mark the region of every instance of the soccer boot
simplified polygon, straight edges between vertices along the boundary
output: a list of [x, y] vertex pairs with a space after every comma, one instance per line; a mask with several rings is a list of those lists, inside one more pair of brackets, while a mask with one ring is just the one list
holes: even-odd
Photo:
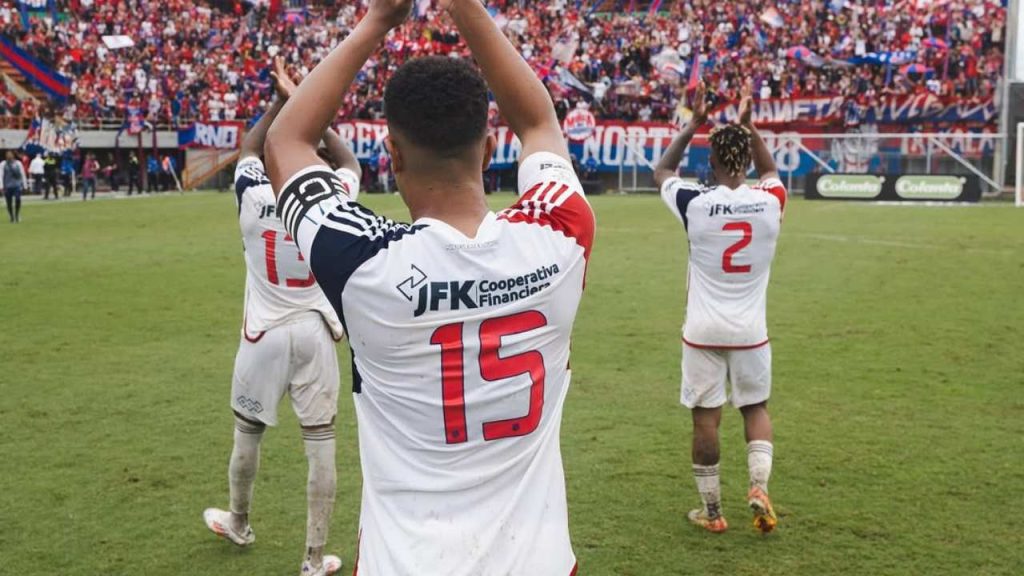
[[206, 526], [214, 533], [220, 537], [226, 539], [235, 544], [242, 547], [250, 545], [255, 541], [255, 537], [254, 533], [248, 524], [241, 533], [235, 531], [232, 527], [231, 516], [230, 512], [214, 508], [209, 508], [204, 511], [203, 516]]
[[304, 561], [301, 569], [300, 576], [329, 576], [338, 572], [342, 566], [342, 562], [339, 557], [332, 555], [324, 555], [322, 563], [319, 567], [314, 567], [309, 561]]
[[714, 518], [710, 518], [704, 508], [691, 510], [688, 515], [688, 518], [691, 523], [713, 533], [724, 533], [728, 528], [728, 524], [724, 517], [720, 515]]
[[764, 534], [772, 532], [777, 525], [778, 521], [769, 497], [767, 493], [761, 488], [755, 486], [750, 488], [748, 495], [748, 503], [753, 513], [754, 518], [753, 523], [754, 527]]

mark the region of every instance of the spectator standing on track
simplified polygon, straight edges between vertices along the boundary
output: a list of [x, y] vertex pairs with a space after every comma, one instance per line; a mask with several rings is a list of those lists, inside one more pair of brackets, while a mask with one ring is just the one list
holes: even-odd
[[155, 153], [148, 156], [147, 163], [146, 185], [148, 193], [155, 193], [159, 191], [158, 182], [160, 178], [160, 163]]
[[5, 201], [11, 224], [20, 222], [21, 197], [27, 179], [23, 165], [15, 156], [14, 152], [8, 151], [6, 155], [6, 161], [0, 164], [0, 181], [3, 185]]
[[143, 192], [143, 188], [140, 179], [140, 162], [135, 152], [131, 152], [129, 157], [128, 166], [128, 196], [132, 196], [133, 190], [137, 189], [140, 196]]
[[387, 194], [391, 192], [390, 187], [390, 159], [386, 151], [382, 150], [377, 159], [378, 179], [383, 193]]
[[34, 194], [42, 195], [45, 182], [45, 162], [42, 157], [43, 156], [37, 154], [32, 160], [29, 167], [29, 171], [32, 181]]
[[69, 197], [73, 191], [75, 184], [75, 170], [73, 157], [69, 151], [60, 157], [60, 174], [64, 197]]
[[58, 183], [58, 175], [59, 169], [58, 160], [55, 154], [51, 153], [46, 156], [44, 163], [44, 199], [48, 199], [51, 190], [55, 200], [59, 200]]
[[83, 162], [82, 171], [82, 179], [83, 183], [82, 192], [82, 198], [84, 202], [90, 193], [92, 198], [95, 200], [97, 173], [101, 167], [93, 154], [89, 152]]

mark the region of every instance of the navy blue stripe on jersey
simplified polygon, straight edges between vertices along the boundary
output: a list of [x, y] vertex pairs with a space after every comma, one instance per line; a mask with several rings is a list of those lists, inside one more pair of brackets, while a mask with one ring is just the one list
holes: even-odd
[[345, 193], [345, 187], [338, 177], [324, 167], [322, 170], [314, 170], [303, 173], [298, 177], [293, 179], [285, 188], [278, 201], [279, 207], [279, 213], [286, 228], [293, 237], [297, 237], [296, 230], [299, 223], [311, 209], [334, 196]]
[[[352, 337], [344, 315], [342, 296], [350, 277], [363, 265], [391, 244], [424, 229], [426, 225], [411, 226], [378, 216], [368, 209], [348, 199], [344, 185], [337, 175], [326, 169], [315, 168], [301, 173], [286, 186], [279, 200], [279, 211], [287, 230], [300, 244], [309, 246], [308, 254], [304, 254], [319, 285], [341, 321], [347, 334]], [[355, 393], [360, 391], [361, 383], [353, 358], [353, 385]], [[312, 242], [299, 235], [314, 233]]]
[[270, 181], [259, 162], [246, 159], [239, 160], [243, 165], [240, 172], [236, 177], [235, 186], [236, 201], [240, 207], [244, 193], [248, 190], [254, 187], [266, 185], [270, 185]]
[[686, 187], [679, 187], [675, 192], [675, 199], [677, 207], [682, 218], [685, 230], [688, 230], [688, 220], [687, 211], [689, 203], [700, 195], [701, 191], [698, 189]]

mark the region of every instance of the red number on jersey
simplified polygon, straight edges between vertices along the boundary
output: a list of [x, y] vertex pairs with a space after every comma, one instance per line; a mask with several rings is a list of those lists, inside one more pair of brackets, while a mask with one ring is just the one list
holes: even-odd
[[741, 221], [728, 223], [723, 227], [723, 231], [739, 231], [743, 232], [743, 237], [724, 251], [722, 259], [722, 267], [724, 272], [732, 274], [747, 273], [751, 272], [751, 265], [734, 265], [732, 261], [734, 256], [741, 250], [747, 247], [752, 242], [752, 227], [750, 223]]
[[[480, 344], [479, 367], [482, 380], [493, 382], [529, 373], [531, 379], [530, 402], [527, 415], [483, 424], [483, 434], [486, 441], [529, 434], [536, 430], [542, 415], [546, 372], [542, 354], [535, 350], [504, 358], [500, 356], [501, 338], [541, 328], [548, 323], [541, 312], [530, 311], [485, 321], [480, 326]], [[466, 430], [463, 322], [440, 327], [432, 335], [431, 344], [441, 346], [442, 382], [442, 395], [446, 442], [452, 444], [466, 442], [468, 436]]]
[[[272, 230], [267, 230], [262, 235], [265, 241], [265, 256], [267, 275], [268, 281], [275, 285], [280, 285], [277, 260], [277, 232]], [[310, 271], [308, 275], [305, 279], [295, 278], [285, 278], [285, 285], [290, 288], [305, 288], [315, 285], [315, 278]], [[297, 262], [305, 262], [301, 253], [297, 253]], [[284, 239], [285, 242], [293, 242], [293, 239], [287, 234]]]

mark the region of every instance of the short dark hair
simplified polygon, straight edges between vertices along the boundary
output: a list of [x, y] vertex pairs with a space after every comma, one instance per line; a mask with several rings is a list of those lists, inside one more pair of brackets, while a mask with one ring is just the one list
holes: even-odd
[[478, 142], [486, 134], [488, 118], [488, 90], [483, 78], [475, 68], [462, 59], [434, 56], [410, 60], [399, 68], [388, 82], [385, 93], [385, 113], [389, 125], [418, 146], [432, 150], [443, 156]]
[[710, 144], [723, 169], [731, 176], [743, 176], [748, 172], [751, 161], [751, 145], [752, 137], [750, 131], [738, 124], [727, 124], [712, 130], [710, 137]]

